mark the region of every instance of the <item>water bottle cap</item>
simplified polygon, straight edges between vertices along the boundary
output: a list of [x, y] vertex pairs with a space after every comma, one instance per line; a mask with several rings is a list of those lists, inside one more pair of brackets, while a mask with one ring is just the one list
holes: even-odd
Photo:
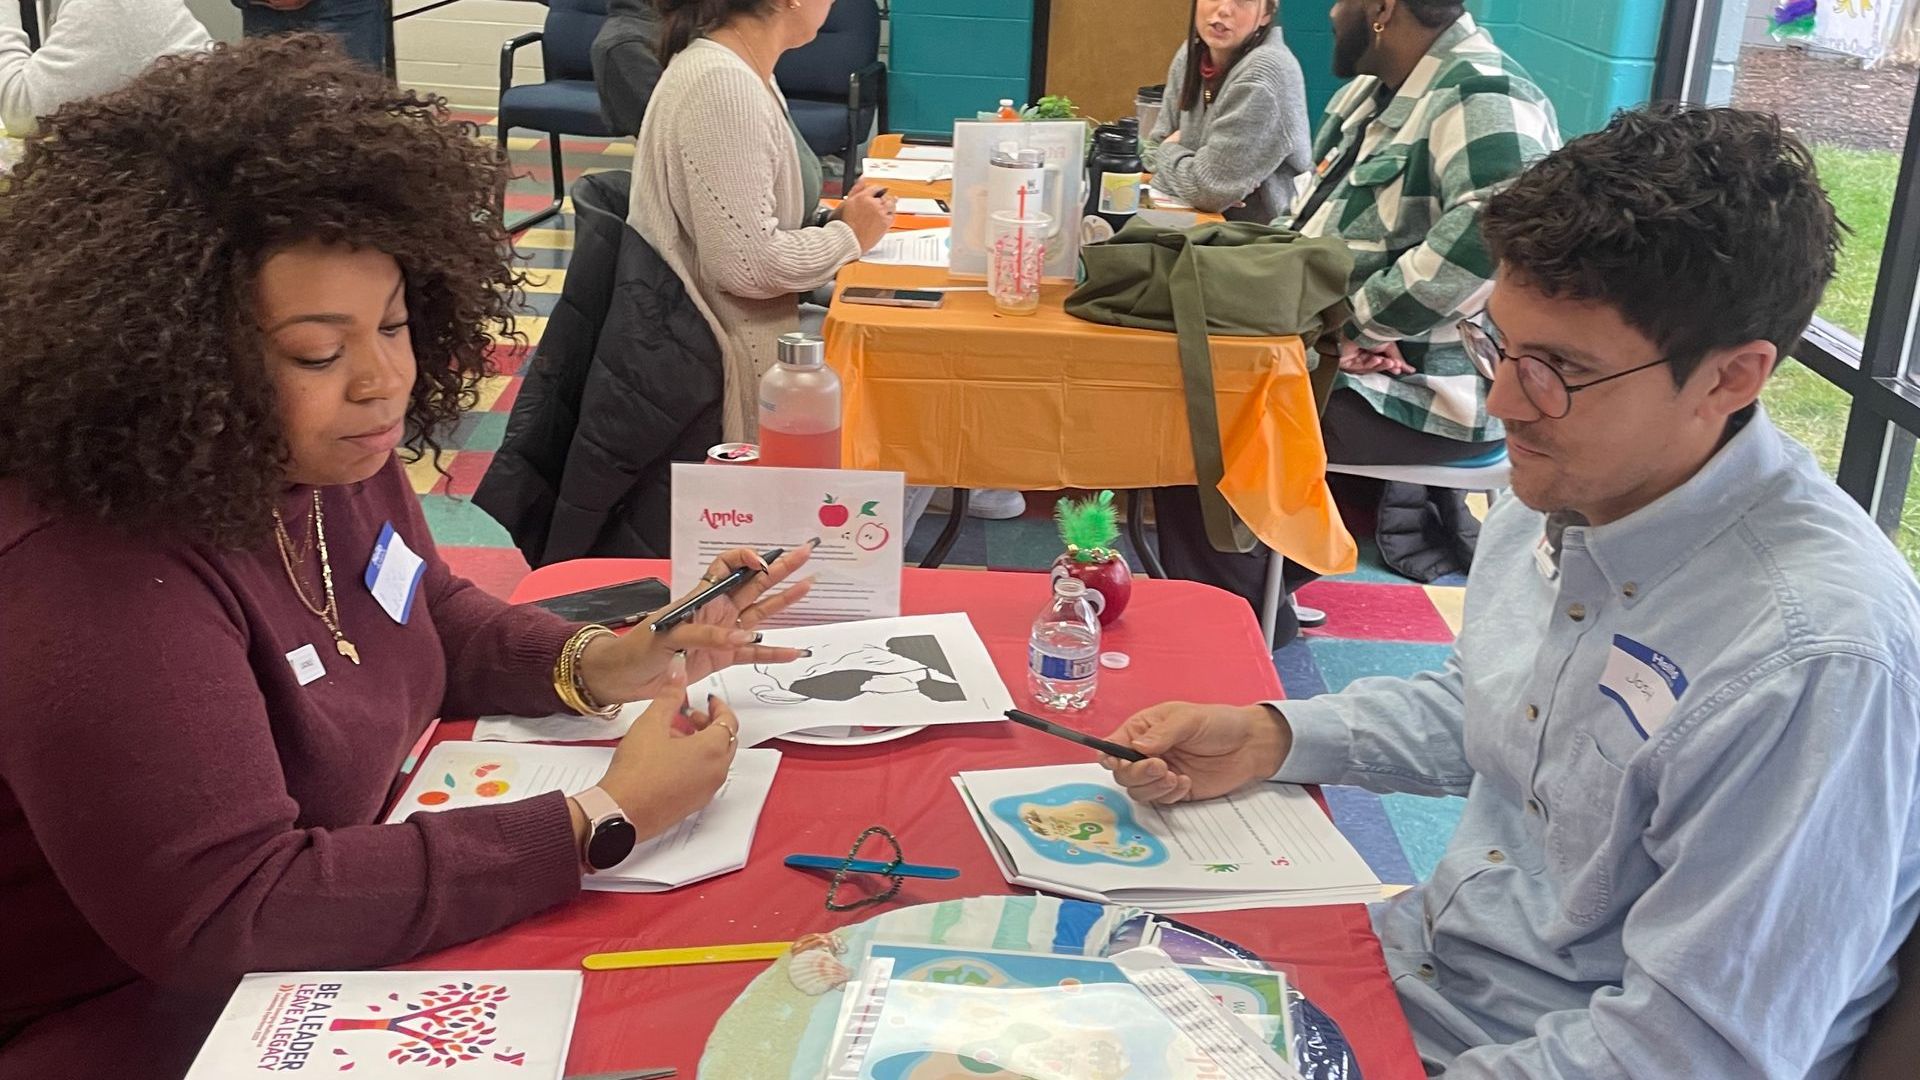
[[1084, 596], [1087, 591], [1087, 587], [1083, 581], [1067, 576], [1063, 576], [1055, 580], [1054, 591], [1056, 596], [1077, 598]]
[[777, 357], [780, 364], [804, 367], [818, 367], [824, 364], [824, 340], [816, 335], [796, 332], [783, 334], [777, 340]]

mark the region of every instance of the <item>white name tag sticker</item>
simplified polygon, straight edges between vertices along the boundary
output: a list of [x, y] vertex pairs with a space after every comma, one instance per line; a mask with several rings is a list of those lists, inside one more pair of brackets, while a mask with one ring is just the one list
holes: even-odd
[[404, 625], [409, 619], [413, 602], [424, 571], [424, 560], [410, 549], [388, 522], [383, 528], [364, 576], [365, 584], [386, 613], [397, 623]]
[[1622, 635], [1615, 635], [1607, 663], [1598, 686], [1599, 691], [1622, 708], [1633, 727], [1644, 738], [1648, 738], [1666, 722], [1688, 684], [1684, 674], [1671, 657]]
[[325, 668], [313, 644], [307, 644], [286, 654], [286, 658], [295, 675], [299, 685], [305, 686], [325, 675]]

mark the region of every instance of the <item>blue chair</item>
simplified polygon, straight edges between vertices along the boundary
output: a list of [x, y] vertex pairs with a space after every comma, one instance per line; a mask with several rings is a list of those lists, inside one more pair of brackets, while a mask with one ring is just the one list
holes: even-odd
[[858, 177], [861, 160], [859, 150], [877, 118], [882, 131], [886, 124], [886, 67], [878, 60], [881, 20], [875, 0], [840, 0], [833, 4], [817, 37], [810, 44], [783, 54], [774, 72], [795, 124], [808, 146], [818, 156], [837, 155], [844, 161], [847, 187]]
[[[501, 150], [504, 154], [511, 128], [524, 128], [547, 132], [550, 144], [552, 200], [548, 207], [506, 227], [513, 234], [559, 215], [565, 202], [566, 186], [560, 137], [564, 135], [607, 138], [615, 137], [603, 118], [592, 72], [591, 46], [606, 19], [605, 0], [547, 0], [548, 10], [542, 30], [519, 35], [503, 44], [500, 61], [500, 90], [496, 128]], [[512, 85], [515, 52], [533, 43], [541, 43], [545, 81], [536, 84]]]

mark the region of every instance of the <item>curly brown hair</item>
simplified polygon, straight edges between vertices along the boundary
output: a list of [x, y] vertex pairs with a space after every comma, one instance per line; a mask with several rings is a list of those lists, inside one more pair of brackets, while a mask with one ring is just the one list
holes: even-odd
[[1771, 114], [1670, 103], [1657, 103], [1617, 113], [1603, 130], [1578, 137], [1532, 167], [1488, 202], [1480, 220], [1484, 238], [1503, 275], [1517, 275], [1546, 295], [1608, 304], [1669, 355], [1671, 376], [1682, 386], [1709, 352], [1754, 340], [1769, 341], [1785, 356], [1804, 333], [1835, 268], [1842, 230], [1808, 149]]
[[512, 267], [496, 209], [507, 176], [503, 156], [478, 140], [475, 125], [453, 121], [442, 98], [401, 90], [349, 60], [330, 37], [297, 35], [216, 46], [203, 54], [164, 59], [122, 91], [66, 106], [45, 120], [0, 196], [0, 417], [0, 474], [18, 478], [45, 506], [95, 515], [130, 530], [156, 529], [223, 546], [250, 546], [266, 536], [288, 461], [253, 307], [255, 278], [266, 256], [309, 239], [379, 250], [402, 268], [418, 373], [407, 412], [407, 445], [415, 454], [438, 453], [440, 434], [474, 403], [477, 382], [489, 372], [494, 330], [511, 335], [524, 277]]

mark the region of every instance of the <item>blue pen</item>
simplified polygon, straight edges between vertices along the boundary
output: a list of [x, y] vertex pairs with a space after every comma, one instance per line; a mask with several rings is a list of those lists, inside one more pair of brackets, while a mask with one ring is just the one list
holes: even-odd
[[886, 862], [856, 859], [849, 862], [844, 858], [824, 855], [794, 854], [786, 857], [785, 864], [792, 867], [833, 871], [838, 870], [844, 865], [853, 872], [876, 874], [887, 874], [903, 877], [943, 880], [957, 878], [960, 872], [957, 868], [926, 866], [904, 863], [889, 870]]

